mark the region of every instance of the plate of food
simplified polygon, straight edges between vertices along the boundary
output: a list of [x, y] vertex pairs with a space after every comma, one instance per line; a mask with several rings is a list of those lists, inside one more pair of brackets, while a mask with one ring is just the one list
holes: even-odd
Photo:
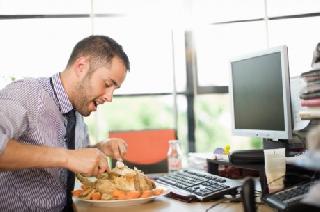
[[126, 166], [124, 166], [120, 168], [117, 167], [112, 169], [109, 173], [105, 173], [100, 175], [93, 179], [77, 174], [76, 176], [82, 185], [80, 186], [82, 187], [73, 191], [73, 198], [78, 201], [99, 207], [108, 207], [129, 206], [141, 204], [151, 201], [160, 196], [162, 196], [168, 193], [168, 191], [165, 187], [157, 185], [154, 181], [147, 176], [141, 171], [135, 168], [131, 169]]

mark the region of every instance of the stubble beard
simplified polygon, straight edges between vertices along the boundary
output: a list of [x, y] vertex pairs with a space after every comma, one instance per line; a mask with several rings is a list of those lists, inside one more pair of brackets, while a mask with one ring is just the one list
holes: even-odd
[[88, 87], [89, 89], [88, 82], [88, 77], [86, 77], [83, 81], [78, 84], [76, 92], [77, 92], [77, 96], [76, 101], [78, 103], [78, 107], [77, 110], [81, 115], [85, 116], [89, 116], [91, 113], [91, 111], [89, 111], [88, 107], [91, 101], [88, 95], [87, 96]]

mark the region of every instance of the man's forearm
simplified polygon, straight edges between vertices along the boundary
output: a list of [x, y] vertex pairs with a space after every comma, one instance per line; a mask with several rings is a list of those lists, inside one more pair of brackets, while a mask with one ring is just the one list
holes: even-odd
[[60, 148], [43, 146], [35, 145], [20, 143], [15, 140], [10, 140], [7, 144], [6, 148], [2, 154], [0, 154], [0, 169], [5, 170], [11, 169], [32, 168], [43, 168], [62, 167], [66, 167], [67, 162], [66, 151], [64, 148]]

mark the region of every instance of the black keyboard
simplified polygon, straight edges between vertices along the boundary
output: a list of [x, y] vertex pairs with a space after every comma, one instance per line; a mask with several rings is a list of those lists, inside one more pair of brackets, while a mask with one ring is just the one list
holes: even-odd
[[263, 197], [263, 201], [268, 204], [272, 207], [282, 210], [288, 209], [286, 208], [299, 202], [309, 190], [310, 186], [312, 186], [313, 182], [306, 182], [308, 183], [299, 184], [281, 191], [266, 195], [267, 196]]
[[227, 194], [234, 195], [238, 193], [237, 188], [242, 185], [240, 182], [226, 178], [200, 171], [194, 170], [182, 170], [167, 174], [156, 179], [157, 183], [165, 186], [170, 190], [169, 196], [180, 199], [188, 201], [203, 201], [222, 197]]

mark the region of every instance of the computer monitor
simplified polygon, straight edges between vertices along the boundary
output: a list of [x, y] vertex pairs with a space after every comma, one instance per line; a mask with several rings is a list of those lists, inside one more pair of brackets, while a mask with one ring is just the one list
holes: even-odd
[[290, 99], [289, 72], [288, 63], [288, 55], [286, 46], [271, 48], [258, 52], [232, 59], [230, 63], [231, 67], [231, 81], [230, 86], [232, 121], [232, 133], [236, 135], [252, 137], [257, 137], [275, 140], [284, 139], [290, 139], [292, 135], [291, 110]]

